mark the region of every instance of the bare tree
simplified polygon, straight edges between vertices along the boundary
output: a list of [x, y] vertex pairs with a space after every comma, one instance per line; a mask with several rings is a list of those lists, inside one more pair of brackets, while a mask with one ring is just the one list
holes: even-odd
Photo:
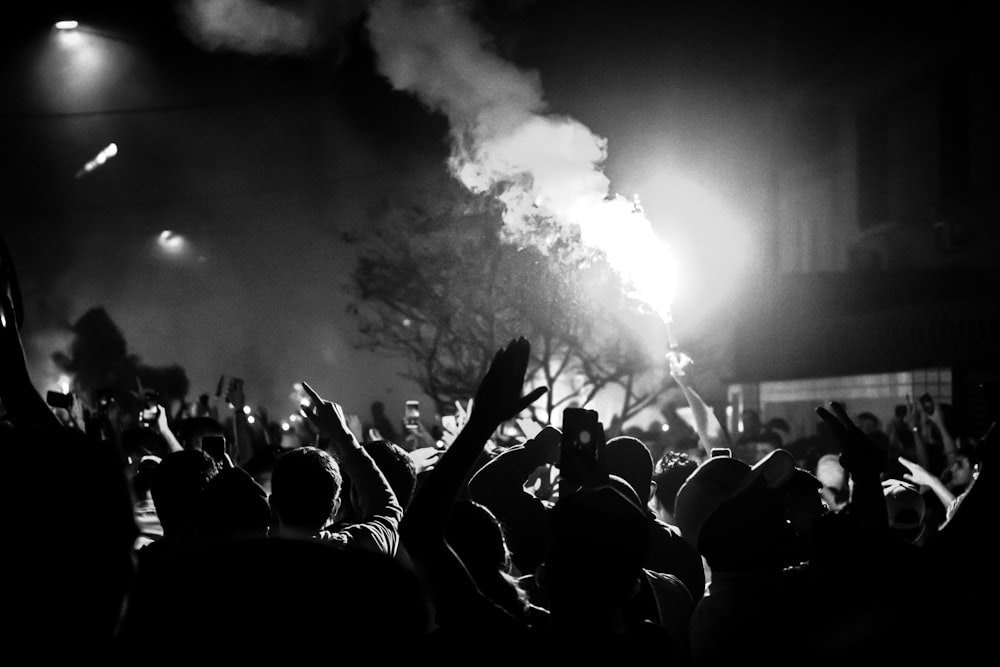
[[487, 200], [456, 192], [421, 206], [385, 208], [376, 213], [371, 236], [358, 241], [365, 244], [351, 281], [356, 298], [351, 310], [357, 317], [362, 347], [404, 355], [411, 362], [407, 374], [436, 404], [439, 413], [447, 413], [454, 401], [471, 397], [497, 349], [520, 334], [532, 341], [532, 358], [528, 373], [531, 382], [551, 387], [543, 407], [536, 407], [535, 418], [545, 423], [555, 410], [572, 405], [585, 406], [602, 392], [617, 386], [624, 392], [623, 404], [616, 418], [619, 426], [658, 399], [667, 387], [665, 375], [628, 325], [642, 317], [636, 304], [624, 297], [620, 280], [598, 253], [582, 245], [576, 235], [542, 221], [517, 239], [506, 237], [498, 209]]

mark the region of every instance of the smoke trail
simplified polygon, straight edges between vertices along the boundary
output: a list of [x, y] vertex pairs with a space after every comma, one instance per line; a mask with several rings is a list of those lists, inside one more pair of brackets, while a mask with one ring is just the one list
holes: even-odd
[[604, 251], [610, 263], [631, 281], [634, 294], [663, 314], [669, 313], [675, 277], [667, 247], [656, 237], [648, 220], [633, 202], [619, 196], [609, 197], [609, 180], [600, 168], [607, 155], [606, 141], [572, 118], [547, 114], [538, 74], [521, 70], [488, 49], [488, 39], [454, 0], [409, 2], [401, 0], [376, 0], [370, 7], [368, 27], [381, 71], [397, 89], [412, 93], [448, 117], [452, 138], [452, 153], [448, 164], [453, 174], [472, 192], [493, 192], [505, 205], [505, 225], [515, 232], [529, 230], [533, 221], [544, 218], [579, 227], [583, 242]]

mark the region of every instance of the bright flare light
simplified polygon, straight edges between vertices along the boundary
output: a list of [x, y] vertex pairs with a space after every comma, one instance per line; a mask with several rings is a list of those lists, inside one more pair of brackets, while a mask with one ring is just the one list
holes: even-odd
[[243, 408], [243, 412], [244, 414], [249, 416], [251, 414], [252, 410], [249, 406], [244, 406]]
[[248, 424], [254, 424], [256, 420], [255, 419], [253, 416], [249, 416], [247, 419]]
[[74, 20], [60, 20], [53, 25], [58, 30], [71, 30], [76, 29], [79, 25], [78, 21]]
[[287, 422], [282, 422], [281, 427], [282, 431], [286, 432], [290, 430], [290, 424]]
[[103, 149], [92, 159], [85, 164], [76, 174], [76, 178], [80, 178], [85, 175], [93, 171], [106, 163], [110, 159], [114, 157], [118, 154], [118, 148], [116, 143], [111, 143]]
[[187, 244], [184, 237], [169, 230], [163, 230], [158, 238], [158, 243], [161, 249], [167, 253], [176, 255], [184, 252]]

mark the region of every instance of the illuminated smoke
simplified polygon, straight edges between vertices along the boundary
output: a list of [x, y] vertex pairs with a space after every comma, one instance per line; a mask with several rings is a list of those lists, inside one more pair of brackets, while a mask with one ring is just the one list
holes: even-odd
[[55, 362], [55, 356], [59, 354], [67, 354], [73, 339], [73, 332], [67, 328], [48, 328], [26, 337], [24, 341], [26, 359], [30, 375], [37, 390], [44, 396], [47, 391], [67, 392], [74, 389], [73, 378]]
[[186, 0], [177, 7], [182, 23], [190, 38], [208, 50], [229, 50], [255, 54], [301, 54], [330, 46], [342, 25], [357, 17], [365, 4], [360, 0], [295, 0], [280, 2], [257, 0]]
[[504, 221], [511, 232], [531, 230], [533, 220], [546, 219], [578, 226], [583, 243], [604, 250], [609, 262], [631, 282], [632, 293], [664, 316], [669, 313], [676, 277], [669, 249], [655, 234], [640, 207], [621, 196], [609, 196], [609, 180], [600, 167], [608, 154], [606, 141], [572, 118], [547, 114], [539, 79], [536, 73], [523, 71], [488, 49], [488, 37], [463, 13], [461, 4], [450, 0], [415, 2], [380, 0], [372, 4], [367, 24], [382, 72], [397, 89], [408, 91], [448, 117], [452, 139], [451, 171], [471, 192], [495, 194], [505, 205]]
[[[452, 142], [449, 169], [472, 192], [493, 194], [504, 204], [507, 232], [520, 238], [539, 219], [554, 220], [567, 230], [578, 227], [583, 243], [603, 250], [609, 262], [630, 281], [633, 295], [652, 306], [660, 315], [668, 316], [676, 279], [673, 258], [639, 207], [627, 198], [609, 195], [609, 180], [601, 168], [607, 156], [607, 142], [573, 119], [548, 113], [538, 74], [519, 69], [489, 49], [489, 38], [467, 15], [460, 0], [370, 0], [367, 25], [380, 70], [398, 90], [408, 91], [448, 118]], [[257, 0], [188, 0], [183, 11], [193, 37], [209, 48], [226, 48], [253, 53], [299, 53], [314, 50], [331, 28], [323, 26], [324, 7], [338, 6], [341, 20], [363, 4], [314, 1], [267, 3]]]

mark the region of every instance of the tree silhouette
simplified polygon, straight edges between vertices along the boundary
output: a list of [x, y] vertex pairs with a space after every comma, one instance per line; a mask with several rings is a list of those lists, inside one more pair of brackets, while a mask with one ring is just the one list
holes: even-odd
[[176, 401], [183, 401], [189, 389], [189, 381], [183, 368], [177, 365], [158, 367], [144, 365], [137, 355], [128, 353], [126, 341], [122, 332], [103, 308], [95, 307], [83, 314], [71, 327], [74, 335], [68, 354], [56, 353], [53, 358], [58, 367], [73, 377], [73, 391], [94, 406], [97, 393], [103, 390], [111, 390], [120, 404], [130, 406], [135, 402], [133, 395], [140, 387], [156, 391], [160, 394], [162, 404], [169, 406]]
[[526, 237], [506, 238], [499, 210], [492, 202], [457, 191], [427, 197], [421, 204], [398, 208], [386, 203], [375, 213], [371, 235], [357, 241], [365, 245], [351, 280], [356, 299], [351, 308], [358, 321], [362, 347], [402, 354], [411, 362], [405, 376], [416, 382], [435, 403], [440, 414], [448, 413], [454, 401], [471, 397], [497, 349], [516, 336], [523, 335], [533, 343], [529, 382], [550, 386], [544, 406], [536, 408], [536, 418], [544, 423], [557, 408], [587, 404], [604, 391], [616, 386], [625, 394], [615, 423], [617, 427], [657, 400], [667, 387], [665, 374], [635, 332], [648, 322], [635, 303], [624, 297], [620, 280], [598, 253], [583, 246], [573, 232], [539, 219]]

